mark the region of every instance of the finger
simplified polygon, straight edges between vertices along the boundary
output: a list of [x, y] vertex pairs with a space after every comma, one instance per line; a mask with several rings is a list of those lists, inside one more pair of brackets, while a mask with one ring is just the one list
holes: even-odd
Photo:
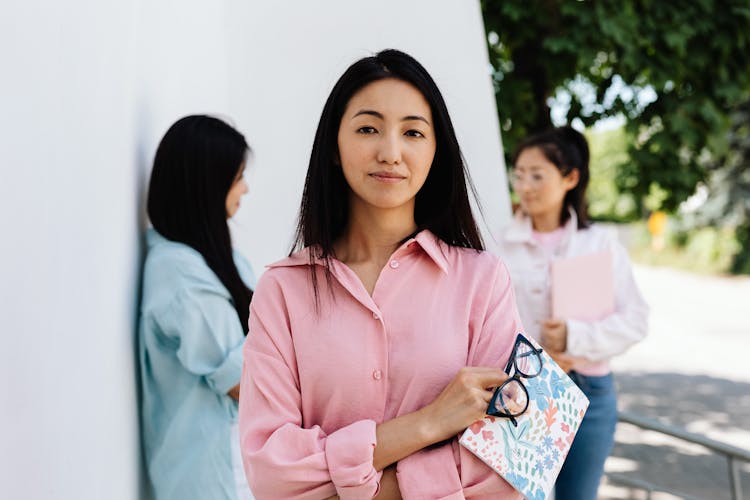
[[483, 373], [498, 372], [502, 372], [501, 368], [490, 366], [467, 366], [462, 369], [466, 371], [472, 373], [476, 373], [480, 374]]
[[496, 387], [506, 380], [508, 376], [505, 372], [499, 369], [489, 369], [487, 370], [478, 371], [474, 373], [476, 386], [484, 389], [490, 387]]
[[485, 389], [484, 391], [483, 389], [483, 398], [486, 404], [489, 404], [493, 396], [495, 391], [494, 389], [490, 390]]

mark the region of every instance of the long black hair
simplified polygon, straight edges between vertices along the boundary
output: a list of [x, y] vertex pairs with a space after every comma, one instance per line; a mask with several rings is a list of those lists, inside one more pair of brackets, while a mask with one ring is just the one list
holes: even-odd
[[563, 209], [560, 215], [560, 224], [564, 225], [570, 217], [569, 208], [573, 208], [576, 212], [578, 229], [584, 229], [590, 226], [585, 195], [590, 176], [589, 167], [589, 149], [587, 141], [584, 135], [569, 126], [564, 126], [547, 130], [527, 137], [517, 146], [512, 159], [513, 166], [524, 150], [537, 147], [549, 161], [555, 165], [563, 176], [567, 176], [574, 170], [578, 170], [579, 178], [577, 185], [566, 193], [563, 202]]
[[[333, 254], [333, 244], [343, 233], [348, 223], [349, 209], [348, 187], [338, 157], [338, 134], [342, 117], [348, 103], [354, 94], [367, 85], [376, 81], [391, 78], [409, 83], [419, 90], [429, 104], [433, 118], [436, 141], [436, 152], [428, 175], [415, 200], [415, 221], [419, 230], [428, 229], [448, 245], [483, 250], [483, 243], [471, 209], [467, 187], [476, 195], [465, 166], [456, 135], [444, 100], [435, 82], [423, 66], [411, 56], [397, 50], [386, 49], [373, 56], [358, 60], [347, 69], [334, 86], [324, 106], [313, 143], [299, 214], [295, 240], [291, 253], [303, 247], [312, 247], [310, 254], [311, 268], [316, 259], [321, 258], [326, 262], [326, 277], [330, 284], [330, 260]], [[318, 296], [316, 274], [313, 267], [311, 274], [317, 302]]]
[[228, 124], [216, 118], [202, 115], [183, 117], [171, 126], [159, 144], [155, 157], [150, 180], [147, 204], [148, 215], [156, 231], [169, 240], [180, 242], [190, 246], [200, 253], [209, 267], [216, 275], [229, 292], [245, 334], [248, 330], [249, 306], [253, 292], [243, 283], [233, 258], [231, 238], [227, 222], [226, 197], [246, 159], [249, 148], [244, 136]]

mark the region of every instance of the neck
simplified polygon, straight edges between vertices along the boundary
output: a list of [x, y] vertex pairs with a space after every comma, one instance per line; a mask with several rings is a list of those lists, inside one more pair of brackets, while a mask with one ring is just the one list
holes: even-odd
[[560, 220], [560, 213], [554, 213], [540, 214], [531, 216], [532, 225], [533, 229], [539, 232], [551, 232], [561, 227]]
[[416, 231], [417, 227], [414, 218], [414, 208], [413, 203], [405, 206], [392, 209], [379, 209], [371, 207], [364, 207], [354, 202], [350, 207], [349, 223], [341, 238], [334, 245], [337, 258], [346, 264], [368, 262], [385, 263], [405, 239]]

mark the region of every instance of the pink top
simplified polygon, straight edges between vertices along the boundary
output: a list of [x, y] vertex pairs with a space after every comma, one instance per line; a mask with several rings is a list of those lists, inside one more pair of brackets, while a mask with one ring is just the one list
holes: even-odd
[[[244, 348], [245, 359], [239, 412], [242, 454], [249, 482], [256, 498], [324, 498], [338, 494], [342, 500], [371, 498], [378, 493], [381, 474], [373, 468], [373, 452], [376, 445], [376, 424], [419, 409], [432, 402], [463, 366], [505, 366], [516, 334], [522, 330], [508, 273], [503, 263], [493, 254], [448, 246], [426, 230], [397, 249], [381, 273], [371, 297], [355, 273], [340, 261], [332, 260], [332, 292], [327, 286], [322, 263], [316, 266], [322, 308], [316, 314], [309, 272], [308, 249], [270, 266], [259, 281], [251, 306], [250, 329]], [[429, 447], [397, 463], [397, 475], [403, 498], [521, 498], [510, 485], [453, 439], [445, 445]]]
[[532, 232], [532, 237], [545, 251], [549, 256], [553, 255], [560, 244], [565, 234], [565, 228], [562, 226], [550, 232], [541, 232], [534, 230]]

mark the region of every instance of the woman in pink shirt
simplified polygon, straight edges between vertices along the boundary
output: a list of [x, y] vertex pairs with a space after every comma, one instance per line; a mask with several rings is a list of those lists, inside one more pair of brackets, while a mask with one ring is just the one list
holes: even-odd
[[354, 63], [337, 82], [325, 105], [315, 137], [301, 205], [295, 254], [270, 266], [258, 283], [251, 308], [240, 403], [241, 448], [250, 485], [257, 498], [361, 499], [368, 498], [520, 498], [510, 485], [457, 443], [456, 436], [486, 413], [492, 390], [507, 378], [501, 368], [507, 363], [516, 333], [522, 330], [508, 273], [499, 258], [485, 252], [469, 204], [466, 171], [446, 105], [432, 78], [416, 60], [399, 51], [387, 50]]

